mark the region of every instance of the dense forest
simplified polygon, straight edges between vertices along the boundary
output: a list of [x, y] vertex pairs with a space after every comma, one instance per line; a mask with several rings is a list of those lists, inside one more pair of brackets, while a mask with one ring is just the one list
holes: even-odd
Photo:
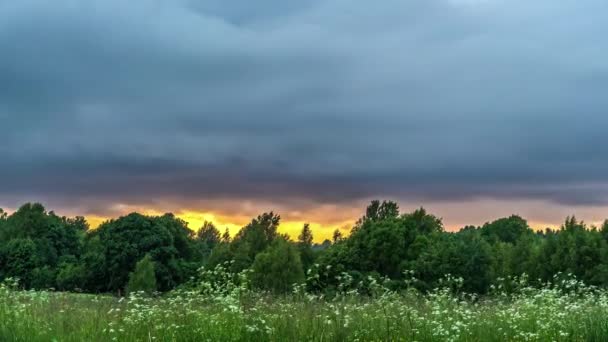
[[264, 213], [253, 219], [232, 238], [227, 232], [222, 233], [211, 223], [207, 222], [197, 230], [189, 229], [186, 223], [173, 215], [147, 216], [135, 213], [107, 221], [91, 230], [83, 217], [67, 218], [46, 210], [41, 204], [26, 204], [10, 215], [0, 209], [0, 280], [17, 279], [21, 288], [120, 294], [133, 289], [164, 292], [186, 284], [219, 265], [236, 274], [243, 271], [250, 272], [251, 286], [276, 293], [290, 292], [294, 283], [304, 284], [309, 291], [332, 292], [339, 286], [364, 287], [366, 283], [380, 279], [388, 286], [398, 287], [407, 282], [423, 291], [433, 288], [448, 275], [463, 278], [463, 290], [482, 294], [488, 292], [493, 284], [506, 284], [516, 276], [526, 276], [532, 284], [540, 284], [558, 275], [576, 277], [589, 285], [608, 286], [608, 221], [600, 227], [589, 226], [573, 217], [568, 217], [559, 230], [533, 231], [524, 219], [518, 216], [502, 218], [479, 227], [467, 226], [456, 232], [445, 231], [440, 219], [421, 208], [410, 213], [401, 214], [396, 203], [389, 201], [372, 201], [346, 238], [336, 231], [333, 240], [315, 245], [310, 227], [305, 224], [296, 240], [278, 232], [281, 217], [272, 212]]

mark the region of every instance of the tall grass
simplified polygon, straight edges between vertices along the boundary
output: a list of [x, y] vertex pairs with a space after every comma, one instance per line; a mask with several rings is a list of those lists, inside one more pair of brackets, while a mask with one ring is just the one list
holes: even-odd
[[295, 286], [293, 293], [287, 296], [276, 296], [250, 291], [245, 284], [204, 282], [201, 287], [177, 291], [161, 297], [146, 297], [137, 293], [123, 299], [109, 296], [16, 290], [8, 284], [0, 285], [0, 341], [584, 341], [608, 341], [608, 292], [585, 285], [573, 279], [544, 284], [540, 289], [527, 286], [525, 281], [519, 280], [507, 292], [503, 286], [494, 287], [492, 293], [483, 297], [459, 293], [452, 284], [423, 295], [413, 290], [393, 292], [372, 280], [365, 296], [352, 289], [340, 291], [331, 298], [305, 292], [303, 286]]

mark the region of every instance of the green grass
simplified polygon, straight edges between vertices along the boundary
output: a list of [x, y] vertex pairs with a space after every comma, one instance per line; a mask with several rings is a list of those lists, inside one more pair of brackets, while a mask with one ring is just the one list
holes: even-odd
[[513, 294], [507, 294], [496, 289], [493, 294], [482, 298], [452, 292], [446, 289], [439, 289], [429, 294], [421, 295], [412, 290], [401, 293], [392, 292], [378, 286], [373, 296], [360, 296], [353, 291], [342, 293], [331, 299], [305, 293], [299, 287], [289, 296], [272, 296], [253, 292], [237, 287], [229, 291], [208, 293], [179, 291], [162, 297], [150, 298], [137, 295], [122, 299], [116, 297], [36, 291], [16, 291], [0, 285], [0, 341], [296, 341], [608, 341], [608, 292], [583, 286], [575, 280], [537, 289], [523, 286]]

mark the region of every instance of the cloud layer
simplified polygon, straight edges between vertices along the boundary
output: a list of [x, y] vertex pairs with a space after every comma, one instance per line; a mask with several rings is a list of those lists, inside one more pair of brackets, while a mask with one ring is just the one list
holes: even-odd
[[293, 3], [276, 0], [250, 2], [202, 1], [74, 1], [8, 0], [0, 4], [0, 205], [13, 206], [25, 198], [49, 199], [66, 207], [85, 204], [89, 212], [108, 213], [113, 203], [157, 203], [171, 199], [174, 203], [236, 199], [317, 204], [350, 203], [378, 195], [414, 201], [457, 201], [491, 198], [498, 200], [523, 199], [569, 205], [608, 205], [608, 153], [604, 143], [608, 121], [608, 48], [603, 34], [608, 31], [608, 5], [605, 1], [445, 0], [384, 1], [376, 3], [348, 0], [310, 0]]

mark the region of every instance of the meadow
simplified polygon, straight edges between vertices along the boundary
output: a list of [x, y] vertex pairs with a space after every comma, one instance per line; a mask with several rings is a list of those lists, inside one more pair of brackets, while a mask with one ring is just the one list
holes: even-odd
[[412, 288], [396, 292], [371, 279], [365, 294], [345, 286], [330, 297], [306, 292], [303, 285], [295, 286], [291, 294], [278, 296], [249, 290], [246, 282], [205, 282], [194, 288], [177, 290], [161, 296], [146, 296], [141, 293], [132, 293], [126, 297], [45, 291], [19, 290], [8, 282], [0, 286], [0, 340], [5, 341], [604, 341], [608, 340], [608, 291], [588, 286], [574, 279], [557, 280], [540, 287], [529, 287], [525, 278], [508, 280], [509, 286], [495, 285], [487, 296], [479, 296], [459, 292], [460, 279], [447, 277], [443, 286], [424, 294]]
[[208, 223], [195, 232], [173, 215], [149, 216], [134, 213], [107, 222], [97, 229], [88, 229], [85, 219], [60, 217], [38, 204], [26, 204], [10, 215], [0, 215], [0, 341], [376, 341], [608, 341], [608, 220], [599, 229], [569, 217], [559, 230], [533, 231], [524, 219], [517, 216], [502, 218], [479, 227], [467, 226], [457, 232], [445, 232], [441, 220], [422, 209], [400, 215], [397, 203], [373, 201], [347, 237], [336, 235], [332, 242], [314, 244], [311, 228], [305, 224], [296, 241], [278, 231], [280, 217], [272, 212], [259, 215], [232, 237]]

